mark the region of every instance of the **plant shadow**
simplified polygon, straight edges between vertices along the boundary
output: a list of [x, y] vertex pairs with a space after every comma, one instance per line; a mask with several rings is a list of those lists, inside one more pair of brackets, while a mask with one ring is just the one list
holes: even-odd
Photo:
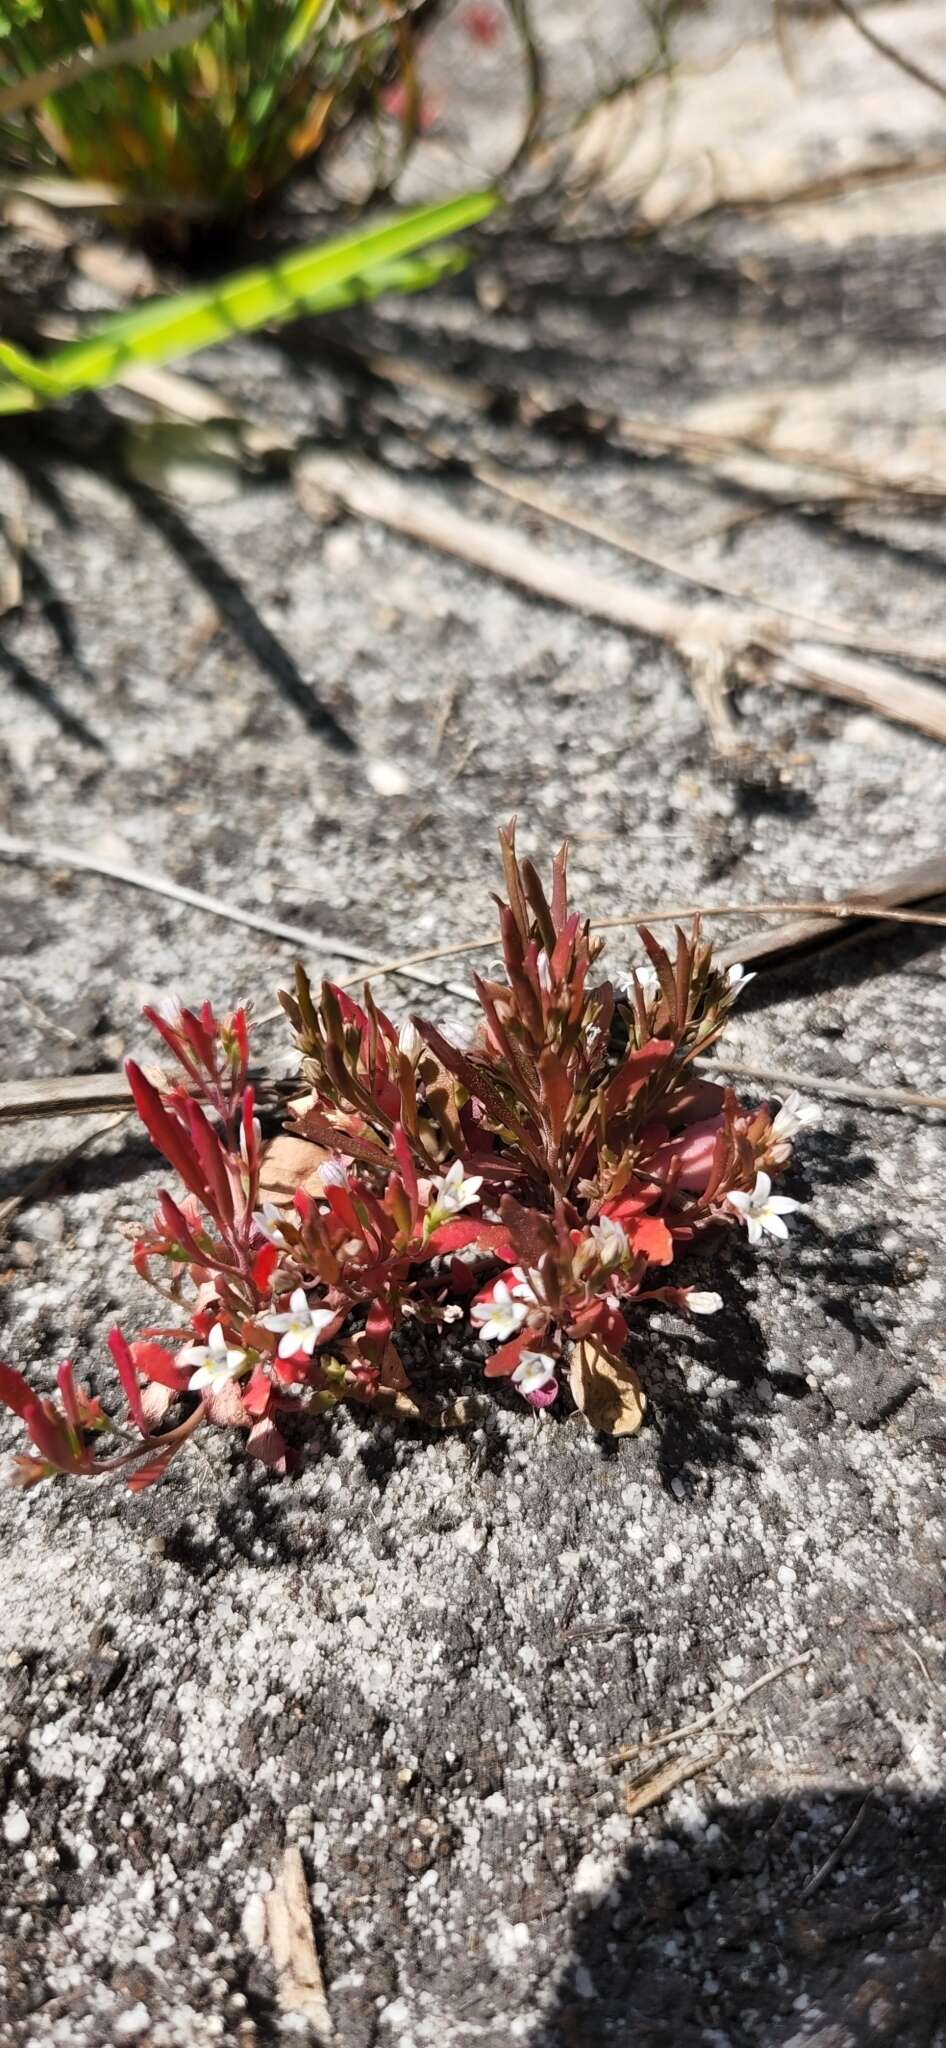
[[807, 1786], [786, 1796], [710, 1804], [698, 1826], [638, 1823], [640, 1831], [607, 1895], [580, 1914], [574, 1927], [572, 1955], [558, 1982], [546, 2019], [528, 2038], [532, 2048], [780, 2048], [941, 2048], [946, 2010], [946, 1799], [941, 1792], [924, 1796], [884, 1784]]

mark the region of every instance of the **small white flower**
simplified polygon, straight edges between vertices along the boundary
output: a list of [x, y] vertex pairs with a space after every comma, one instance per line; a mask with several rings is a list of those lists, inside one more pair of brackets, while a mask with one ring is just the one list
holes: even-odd
[[400, 1053], [409, 1059], [412, 1064], [416, 1064], [424, 1050], [424, 1042], [415, 1025], [408, 1019], [401, 1027], [398, 1035], [397, 1048]]
[[477, 1201], [482, 1183], [482, 1176], [474, 1175], [466, 1176], [461, 1161], [455, 1159], [444, 1176], [434, 1178], [431, 1183], [433, 1201], [428, 1216], [428, 1222], [431, 1214], [439, 1221], [456, 1214]]
[[531, 1306], [543, 1302], [544, 1294], [541, 1271], [537, 1268], [530, 1268], [528, 1272], [520, 1265], [511, 1269], [514, 1283], [512, 1290], [514, 1296]]
[[219, 1322], [212, 1326], [206, 1345], [192, 1345], [185, 1348], [180, 1355], [180, 1363], [196, 1367], [188, 1383], [189, 1391], [218, 1390], [228, 1381], [237, 1377], [245, 1365], [247, 1358], [247, 1350], [234, 1347], [228, 1347], [222, 1326]]
[[804, 1102], [798, 1091], [792, 1091], [785, 1098], [771, 1125], [772, 1134], [777, 1140], [784, 1141], [791, 1140], [801, 1129], [819, 1124], [820, 1114], [815, 1104]]
[[299, 1287], [290, 1295], [289, 1312], [270, 1313], [259, 1319], [265, 1328], [281, 1335], [277, 1355], [282, 1358], [292, 1357], [300, 1350], [311, 1355], [324, 1330], [335, 1320], [335, 1312], [329, 1309], [310, 1306], [303, 1287]]
[[493, 1340], [503, 1342], [514, 1336], [525, 1320], [528, 1311], [525, 1301], [515, 1299], [507, 1283], [501, 1279], [494, 1284], [491, 1300], [474, 1303], [471, 1309], [471, 1320], [478, 1325], [480, 1338], [487, 1341]]
[[261, 1209], [253, 1211], [253, 1221], [259, 1233], [270, 1243], [280, 1250], [289, 1248], [283, 1230], [284, 1215], [278, 1205], [268, 1200], [264, 1200]]
[[717, 1292], [711, 1291], [688, 1290], [686, 1296], [686, 1306], [690, 1312], [699, 1315], [711, 1315], [717, 1313], [722, 1307], [722, 1298]]
[[319, 1179], [323, 1189], [328, 1186], [343, 1187], [349, 1187], [348, 1167], [346, 1160], [340, 1155], [334, 1155], [323, 1163], [319, 1171]]
[[591, 1226], [590, 1235], [596, 1246], [601, 1262], [610, 1266], [622, 1264], [630, 1251], [626, 1232], [617, 1220], [608, 1216], [602, 1216], [599, 1221]]
[[548, 954], [543, 948], [537, 955], [537, 970], [540, 987], [543, 991], [551, 993], [552, 987], [551, 967]]
[[556, 1361], [552, 1356], [540, 1351], [523, 1350], [518, 1364], [510, 1377], [525, 1396], [549, 1384], [556, 1376]]
[[764, 1232], [779, 1240], [787, 1239], [788, 1231], [783, 1219], [785, 1215], [798, 1209], [801, 1205], [792, 1198], [771, 1194], [771, 1177], [765, 1171], [759, 1171], [752, 1192], [736, 1191], [728, 1195], [729, 1205], [737, 1210], [745, 1222], [750, 1244], [760, 1244]]
[[754, 970], [747, 973], [742, 963], [735, 963], [728, 968], [727, 979], [728, 986], [734, 995], [746, 987], [755, 977]]

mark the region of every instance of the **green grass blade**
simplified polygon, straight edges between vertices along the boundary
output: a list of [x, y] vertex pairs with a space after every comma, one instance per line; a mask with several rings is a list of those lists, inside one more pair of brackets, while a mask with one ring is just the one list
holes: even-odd
[[[418, 289], [444, 275], [445, 252], [428, 250], [409, 271], [397, 272], [398, 263], [429, 243], [475, 223], [494, 210], [499, 196], [487, 190], [409, 212], [383, 224], [292, 254], [273, 265], [251, 269], [210, 287], [202, 287], [153, 303], [109, 321], [93, 335], [60, 348], [40, 361], [0, 342], [0, 365], [38, 398], [55, 399], [73, 391], [107, 385], [131, 362], [158, 364], [187, 354], [231, 335], [314, 311], [324, 311], [385, 290]], [[0, 410], [28, 409], [10, 404], [6, 387], [0, 387]], [[449, 251], [451, 268], [457, 258]]]

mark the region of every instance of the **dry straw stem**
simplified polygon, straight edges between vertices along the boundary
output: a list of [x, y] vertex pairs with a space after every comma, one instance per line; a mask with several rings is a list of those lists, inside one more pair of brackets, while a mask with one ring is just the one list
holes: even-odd
[[668, 1793], [719, 1763], [727, 1754], [729, 1745], [724, 1745], [696, 1758], [677, 1758], [632, 1780], [625, 1788], [624, 1803], [626, 1813], [634, 1818], [663, 1799]]
[[805, 1666], [812, 1661], [813, 1651], [807, 1651], [793, 1656], [771, 1668], [720, 1706], [679, 1727], [642, 1738], [637, 1744], [626, 1746], [612, 1753], [604, 1760], [607, 1765], [617, 1765], [635, 1760], [655, 1748], [668, 1746], [698, 1736], [743, 1706], [746, 1701], [791, 1671]]
[[[361, 962], [364, 968], [376, 971], [371, 953], [349, 941], [303, 927], [286, 923], [226, 902], [163, 877], [75, 849], [54, 844], [38, 845], [0, 832], [0, 859], [23, 864], [86, 871], [197, 909], [205, 913], [314, 951]], [[406, 967], [404, 976], [429, 987], [446, 988], [452, 993], [469, 1000], [471, 991]]]
[[100, 46], [89, 45], [39, 71], [29, 74], [0, 92], [0, 119], [7, 118], [91, 76], [127, 64], [139, 66], [177, 50], [204, 34], [218, 13], [217, 4], [210, 4], [193, 13], [146, 31], [128, 36]]
[[[764, 502], [789, 505], [793, 510], [847, 510], [853, 500], [896, 504], [903, 510], [941, 507], [945, 493], [937, 478], [896, 476], [868, 461], [841, 460], [830, 450], [795, 444], [772, 444], [761, 431], [722, 429], [640, 415], [611, 412], [590, 406], [579, 394], [537, 382], [525, 388], [498, 381], [494, 384], [464, 378], [391, 353], [364, 355], [350, 349], [348, 358], [382, 381], [428, 394], [456, 409], [485, 414], [500, 400], [513, 405], [524, 424], [535, 425], [548, 415], [566, 414], [580, 421], [597, 440], [617, 445], [646, 460], [673, 460], [749, 491]], [[935, 168], [943, 170], [945, 158]]]
[[[783, 899], [765, 904], [669, 905], [650, 907], [594, 923], [597, 930], [674, 921], [698, 915], [739, 918], [796, 915], [774, 931], [722, 948], [718, 956], [724, 965], [736, 960], [770, 966], [798, 954], [806, 954], [832, 937], [839, 923], [856, 922], [875, 930], [884, 923], [945, 927], [946, 916], [921, 909], [896, 908], [946, 893], [946, 859], [944, 855], [880, 878], [870, 891], [853, 892], [844, 903]], [[347, 979], [347, 985], [399, 972], [472, 1001], [471, 989], [419, 972], [423, 964], [496, 946], [495, 933], [377, 962], [361, 950], [323, 935], [274, 921], [169, 881], [58, 845], [42, 845], [0, 834], [0, 859], [35, 866], [48, 866], [91, 872], [185, 904], [300, 946], [361, 959], [362, 971]], [[130, 1093], [123, 1075], [92, 1075], [0, 1083], [0, 1121], [99, 1112], [126, 1107]], [[769, 1067], [755, 1070], [758, 1077], [789, 1087], [803, 1085], [813, 1093], [840, 1094], [894, 1108], [939, 1108], [943, 1100], [906, 1089], [872, 1089], [830, 1082]]]
[[836, 10], [843, 15], [870, 46], [908, 76], [941, 98], [946, 100], [946, 84], [915, 63], [905, 52], [879, 35], [853, 4], [851, 0], [832, 0]]
[[704, 705], [709, 690], [717, 708], [710, 721], [714, 738], [723, 753], [736, 751], [732, 724], [720, 709], [720, 678], [752, 655], [768, 664], [788, 657], [786, 680], [862, 706], [946, 742], [946, 694], [856, 654], [845, 654], [797, 640], [790, 623], [772, 610], [743, 611], [719, 602], [690, 606], [647, 590], [612, 581], [576, 563], [554, 555], [510, 527], [461, 514], [441, 500], [398, 479], [375, 464], [329, 454], [309, 454], [296, 467], [296, 487], [301, 505], [323, 522], [326, 499], [341, 503], [351, 513], [368, 518], [551, 602], [658, 640], [673, 648], [696, 678]]
[[799, 1894], [799, 1903], [806, 1902], [817, 1893], [837, 1867], [846, 1851], [859, 1831], [876, 1789], [872, 1786], [865, 1796], [852, 1821], [833, 1849], [817, 1869]]
[[321, 2046], [333, 2040], [334, 2034], [321, 1967], [313, 1935], [308, 1891], [300, 1851], [294, 1844], [285, 1849], [281, 1868], [271, 1891], [264, 1896], [270, 1947], [277, 1976], [279, 1999], [284, 2011], [298, 2016], [308, 2023], [312, 2038]]
[[946, 1110], [946, 1095], [925, 1092], [898, 1086], [875, 1086], [855, 1080], [840, 1080], [821, 1077], [802, 1070], [787, 1069], [734, 1056], [723, 1050], [716, 1056], [711, 1055], [705, 1060], [697, 1060], [696, 1065], [726, 1074], [732, 1074], [772, 1084], [781, 1089], [789, 1088], [843, 1101], [856, 1101], [905, 1112], [918, 1109]]

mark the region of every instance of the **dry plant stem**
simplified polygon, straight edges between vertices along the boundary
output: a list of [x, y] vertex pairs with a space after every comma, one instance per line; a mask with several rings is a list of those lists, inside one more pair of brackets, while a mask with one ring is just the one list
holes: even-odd
[[865, 1796], [851, 1823], [828, 1856], [814, 1873], [799, 1895], [799, 1902], [804, 1903], [816, 1894], [838, 1865], [860, 1828], [874, 1794], [873, 1786]]
[[307, 2022], [313, 2039], [321, 2046], [333, 2040], [333, 2030], [320, 1963], [313, 1935], [308, 1891], [300, 1851], [294, 1844], [286, 1847], [281, 1868], [273, 1888], [264, 1898], [270, 1946], [277, 1976], [280, 2002], [285, 2012], [296, 2014]]
[[33, 1200], [45, 1194], [74, 1161], [82, 1156], [102, 1137], [125, 1121], [130, 1112], [130, 1094], [126, 1086], [126, 1099], [129, 1103], [129, 1108], [120, 1110], [118, 1114], [110, 1117], [31, 1179], [18, 1193], [0, 1202], [0, 1232], [4, 1231], [16, 1214]]
[[639, 1815], [664, 1798], [669, 1792], [719, 1763], [729, 1751], [727, 1745], [715, 1749], [702, 1756], [694, 1758], [677, 1758], [647, 1775], [643, 1782], [631, 1781], [626, 1788], [624, 1800], [625, 1811], [631, 1818]]
[[776, 1665], [720, 1706], [675, 1729], [655, 1734], [641, 1739], [637, 1744], [624, 1747], [610, 1754], [604, 1761], [610, 1766], [632, 1761], [654, 1748], [662, 1747], [697, 1736], [730, 1714], [735, 1712], [749, 1699], [791, 1671], [805, 1666], [812, 1661], [813, 1651], [807, 1651], [796, 1655]]
[[[56, 844], [39, 845], [0, 833], [0, 860], [37, 866], [69, 868], [93, 873], [191, 907], [211, 915], [286, 941], [295, 946], [361, 962], [366, 971], [376, 971], [372, 954], [350, 942], [269, 918], [174, 882], [169, 878], [151, 874]], [[444, 988], [464, 999], [471, 999], [471, 992], [415, 970], [403, 969], [406, 977], [429, 987]]]
[[[368, 518], [556, 604], [661, 641], [673, 648], [688, 666], [705, 672], [733, 665], [752, 651], [771, 657], [788, 654], [799, 675], [821, 693], [861, 703], [885, 716], [946, 742], [946, 694], [853, 655], [841, 656], [804, 643], [793, 647], [789, 625], [774, 612], [747, 613], [716, 602], [691, 607], [653, 592], [608, 579], [575, 563], [550, 554], [512, 528], [469, 517], [368, 462], [321, 454], [308, 456], [298, 466], [296, 480], [300, 504], [315, 503], [321, 520], [327, 495], [360, 517]], [[722, 737], [718, 720], [713, 729]]]
[[[810, 504], [823, 511], [837, 501], [846, 506], [852, 496], [935, 506], [942, 504], [944, 492], [930, 481], [890, 478], [863, 465], [841, 464], [823, 453], [796, 447], [771, 448], [764, 440], [638, 416], [605, 413], [589, 406], [578, 394], [538, 384], [524, 390], [514, 385], [474, 382], [448, 372], [432, 371], [409, 358], [383, 353], [364, 357], [353, 349], [348, 355], [379, 378], [404, 388], [424, 390], [466, 411], [488, 412], [499, 397], [513, 401], [527, 425], [564, 409], [584, 419], [593, 433], [648, 460], [666, 457], [712, 474], [776, 503], [804, 509]], [[806, 190], [802, 197], [849, 187], [848, 179]], [[928, 169], [940, 173], [946, 164], [944, 158]], [[887, 169], [877, 175], [887, 179], [901, 174]], [[751, 463], [751, 487], [744, 479]], [[912, 174], [915, 166], [902, 167]]]
[[875, 1086], [853, 1080], [849, 1082], [826, 1078], [804, 1072], [722, 1054], [717, 1058], [712, 1057], [694, 1062], [698, 1067], [742, 1076], [770, 1083], [781, 1089], [793, 1089], [834, 1099], [857, 1101], [906, 1112], [917, 1109], [946, 1110], [946, 1095], [925, 1093], [907, 1088]]
[[[770, 599], [760, 599], [757, 594], [710, 571], [704, 573], [679, 555], [649, 547], [618, 522], [578, 510], [531, 478], [522, 478], [489, 462], [470, 464], [470, 473], [491, 489], [560, 523], [632, 556], [673, 577], [723, 597], [754, 606], [807, 629], [808, 634], [846, 647], [855, 646], [861, 651], [902, 659], [905, 650], [902, 636], [873, 631], [855, 623], [814, 615]], [[946, 643], [910, 642], [910, 657], [932, 667], [946, 668]], [[739, 513], [738, 521], [759, 517], [758, 509]]]
[[942, 99], [946, 99], [946, 85], [919, 66], [899, 48], [877, 34], [854, 5], [852, 0], [832, 0], [836, 10], [843, 15], [870, 46], [908, 76], [928, 89]]
[[126, 64], [141, 65], [168, 54], [200, 37], [212, 22], [217, 11], [217, 4], [210, 4], [178, 20], [98, 46], [90, 45], [61, 60], [18, 80], [0, 93], [0, 118], [6, 118], [99, 72], [107, 71]]

